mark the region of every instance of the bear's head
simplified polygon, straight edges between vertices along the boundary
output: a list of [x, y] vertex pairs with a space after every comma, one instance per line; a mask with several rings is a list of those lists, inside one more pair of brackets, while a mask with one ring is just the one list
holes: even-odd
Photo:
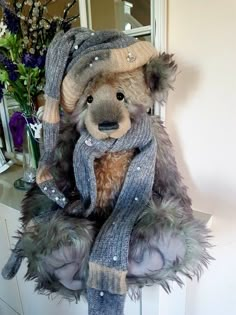
[[123, 136], [132, 126], [132, 122], [151, 109], [156, 100], [160, 102], [165, 101], [167, 96], [168, 91], [175, 77], [177, 67], [172, 59], [172, 55], [162, 54], [152, 59], [148, 64], [131, 71], [123, 72], [119, 73], [105, 72], [100, 73], [91, 79], [87, 85], [74, 110], [72, 116], [79, 129], [82, 127], [86, 127], [89, 133], [96, 139], [103, 139], [112, 138], [117, 139]]

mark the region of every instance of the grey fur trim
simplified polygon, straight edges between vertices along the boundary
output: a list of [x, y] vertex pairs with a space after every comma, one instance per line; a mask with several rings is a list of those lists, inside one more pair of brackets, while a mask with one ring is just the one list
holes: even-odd
[[183, 207], [185, 212], [192, 216], [191, 200], [187, 193], [187, 188], [184, 184], [181, 176], [178, 170], [177, 165], [175, 159], [173, 147], [169, 137], [163, 125], [158, 116], [152, 116], [153, 131], [157, 142], [157, 157], [155, 169], [155, 177], [153, 189], [153, 192], [157, 194], [163, 198], [164, 196], [166, 200], [173, 198], [179, 201], [179, 205]]

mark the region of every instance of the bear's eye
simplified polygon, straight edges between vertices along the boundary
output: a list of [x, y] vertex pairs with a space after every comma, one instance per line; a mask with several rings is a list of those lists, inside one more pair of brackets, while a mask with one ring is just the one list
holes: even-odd
[[93, 101], [93, 97], [91, 95], [87, 97], [87, 103], [92, 103]]
[[120, 92], [119, 92], [116, 94], [117, 100], [122, 101], [124, 98], [124, 94]]

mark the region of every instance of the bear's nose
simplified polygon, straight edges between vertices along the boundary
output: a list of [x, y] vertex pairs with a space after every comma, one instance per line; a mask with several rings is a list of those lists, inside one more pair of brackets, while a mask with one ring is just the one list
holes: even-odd
[[98, 128], [100, 131], [104, 131], [107, 132], [105, 131], [115, 130], [119, 128], [119, 125], [117, 121], [103, 121], [103, 122], [98, 124]]

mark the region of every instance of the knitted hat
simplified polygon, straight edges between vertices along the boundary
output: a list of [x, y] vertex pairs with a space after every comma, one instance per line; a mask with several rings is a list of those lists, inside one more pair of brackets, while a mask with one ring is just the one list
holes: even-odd
[[[128, 36], [123, 33], [114, 31], [100, 31], [94, 32], [84, 28], [75, 28], [65, 33], [59, 33], [52, 42], [48, 50], [46, 62], [46, 84], [45, 91], [46, 95], [56, 102], [61, 101], [63, 108], [66, 112], [72, 112], [75, 106], [75, 104], [83, 93], [84, 89], [93, 77], [100, 72], [112, 72], [116, 73], [130, 71], [142, 66], [146, 64], [157, 53], [153, 46], [148, 42], [142, 41], [138, 41], [132, 37]], [[50, 111], [43, 116], [45, 120], [50, 120]]]
[[44, 147], [44, 152], [41, 157], [37, 180], [38, 184], [50, 179], [44, 172], [40, 172], [43, 166], [49, 166], [52, 162], [59, 129], [59, 104], [68, 114], [73, 111], [77, 102], [83, 93], [88, 84], [97, 74], [106, 72], [115, 73], [131, 71], [148, 63], [150, 59], [157, 55], [157, 52], [150, 42], [140, 41], [121, 32], [113, 31], [100, 31], [94, 32], [85, 28], [74, 28], [65, 33], [61, 32], [56, 35], [48, 49], [46, 60], [46, 75], [45, 98], [46, 102], [43, 119]]

